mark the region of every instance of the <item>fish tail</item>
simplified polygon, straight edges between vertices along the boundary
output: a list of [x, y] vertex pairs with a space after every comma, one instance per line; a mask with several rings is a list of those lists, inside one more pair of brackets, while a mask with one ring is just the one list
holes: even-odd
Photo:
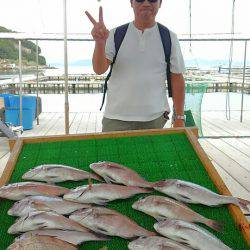
[[154, 232], [149, 231], [148, 234], [148, 236], [155, 236], [158, 235]]
[[238, 198], [237, 197], [238, 204], [239, 204], [241, 208], [248, 212], [250, 211], [248, 207], [250, 205], [250, 201], [244, 199]]
[[139, 188], [140, 193], [151, 193], [152, 191], [152, 190], [145, 188]]
[[160, 187], [164, 187], [165, 185], [165, 180], [160, 180], [162, 181], [159, 181], [152, 183], [152, 187], [155, 188]]
[[221, 232], [219, 231], [223, 231], [223, 227], [224, 223], [222, 222], [217, 221], [209, 219], [204, 223], [207, 225], [207, 226], [215, 230]]

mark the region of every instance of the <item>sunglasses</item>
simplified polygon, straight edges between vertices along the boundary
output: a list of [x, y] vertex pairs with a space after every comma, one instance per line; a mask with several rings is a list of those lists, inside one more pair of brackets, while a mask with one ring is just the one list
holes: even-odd
[[[151, 3], [155, 3], [159, 0], [147, 0], [147, 1]], [[134, 0], [138, 3], [143, 3], [145, 0]]]

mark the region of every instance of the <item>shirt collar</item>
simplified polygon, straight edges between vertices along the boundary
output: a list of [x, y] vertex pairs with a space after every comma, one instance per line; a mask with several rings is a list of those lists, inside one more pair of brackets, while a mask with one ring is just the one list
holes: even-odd
[[[143, 33], [150, 33], [156, 29], [157, 25], [157, 23], [155, 23], [155, 25], [150, 28], [146, 28]], [[140, 30], [135, 26], [133, 20], [130, 24], [132, 29], [137, 32], [137, 33], [142, 34], [142, 31]]]

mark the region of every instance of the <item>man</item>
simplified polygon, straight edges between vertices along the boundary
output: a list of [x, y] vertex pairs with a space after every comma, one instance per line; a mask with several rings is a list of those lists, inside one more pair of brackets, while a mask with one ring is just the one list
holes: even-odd
[[[108, 83], [107, 100], [104, 115], [102, 122], [103, 126], [102, 132], [112, 131], [163, 128], [168, 118], [168, 114], [170, 110], [166, 94], [166, 65], [163, 47], [160, 36], [158, 27], [155, 19], [162, 2], [162, 0], [131, 0], [131, 6], [134, 11], [134, 21], [130, 23], [113, 67], [113, 71], [110, 79]], [[98, 74], [102, 74], [106, 72], [112, 62], [115, 55], [114, 33], [115, 29], [108, 31], [104, 24], [102, 7], [99, 10], [99, 23], [87, 12], [85, 13], [94, 26], [91, 33], [95, 42], [95, 49], [93, 55], [93, 69]], [[176, 35], [170, 31], [171, 43], [172, 43], [170, 61], [173, 102], [175, 112], [174, 127], [184, 127], [184, 110], [185, 82], [182, 74], [185, 69], [179, 43]]]

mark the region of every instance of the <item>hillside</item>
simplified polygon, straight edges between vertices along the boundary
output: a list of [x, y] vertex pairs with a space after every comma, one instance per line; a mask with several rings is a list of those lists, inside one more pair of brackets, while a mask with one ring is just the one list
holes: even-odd
[[[4, 39], [0, 39], [0, 62], [2, 58], [3, 59], [7, 61], [9, 63], [16, 63], [18, 59], [19, 55], [18, 48], [18, 41], [16, 40]], [[24, 62], [28, 65], [34, 64], [36, 60], [36, 46], [33, 42], [24, 40], [23, 42], [22, 40], [22, 57]], [[43, 56], [39, 55], [39, 63], [41, 65], [46, 65], [46, 60]], [[0, 26], [0, 32], [13, 32], [13, 31]], [[38, 49], [39, 54], [41, 53], [41, 50], [39, 46]]]

